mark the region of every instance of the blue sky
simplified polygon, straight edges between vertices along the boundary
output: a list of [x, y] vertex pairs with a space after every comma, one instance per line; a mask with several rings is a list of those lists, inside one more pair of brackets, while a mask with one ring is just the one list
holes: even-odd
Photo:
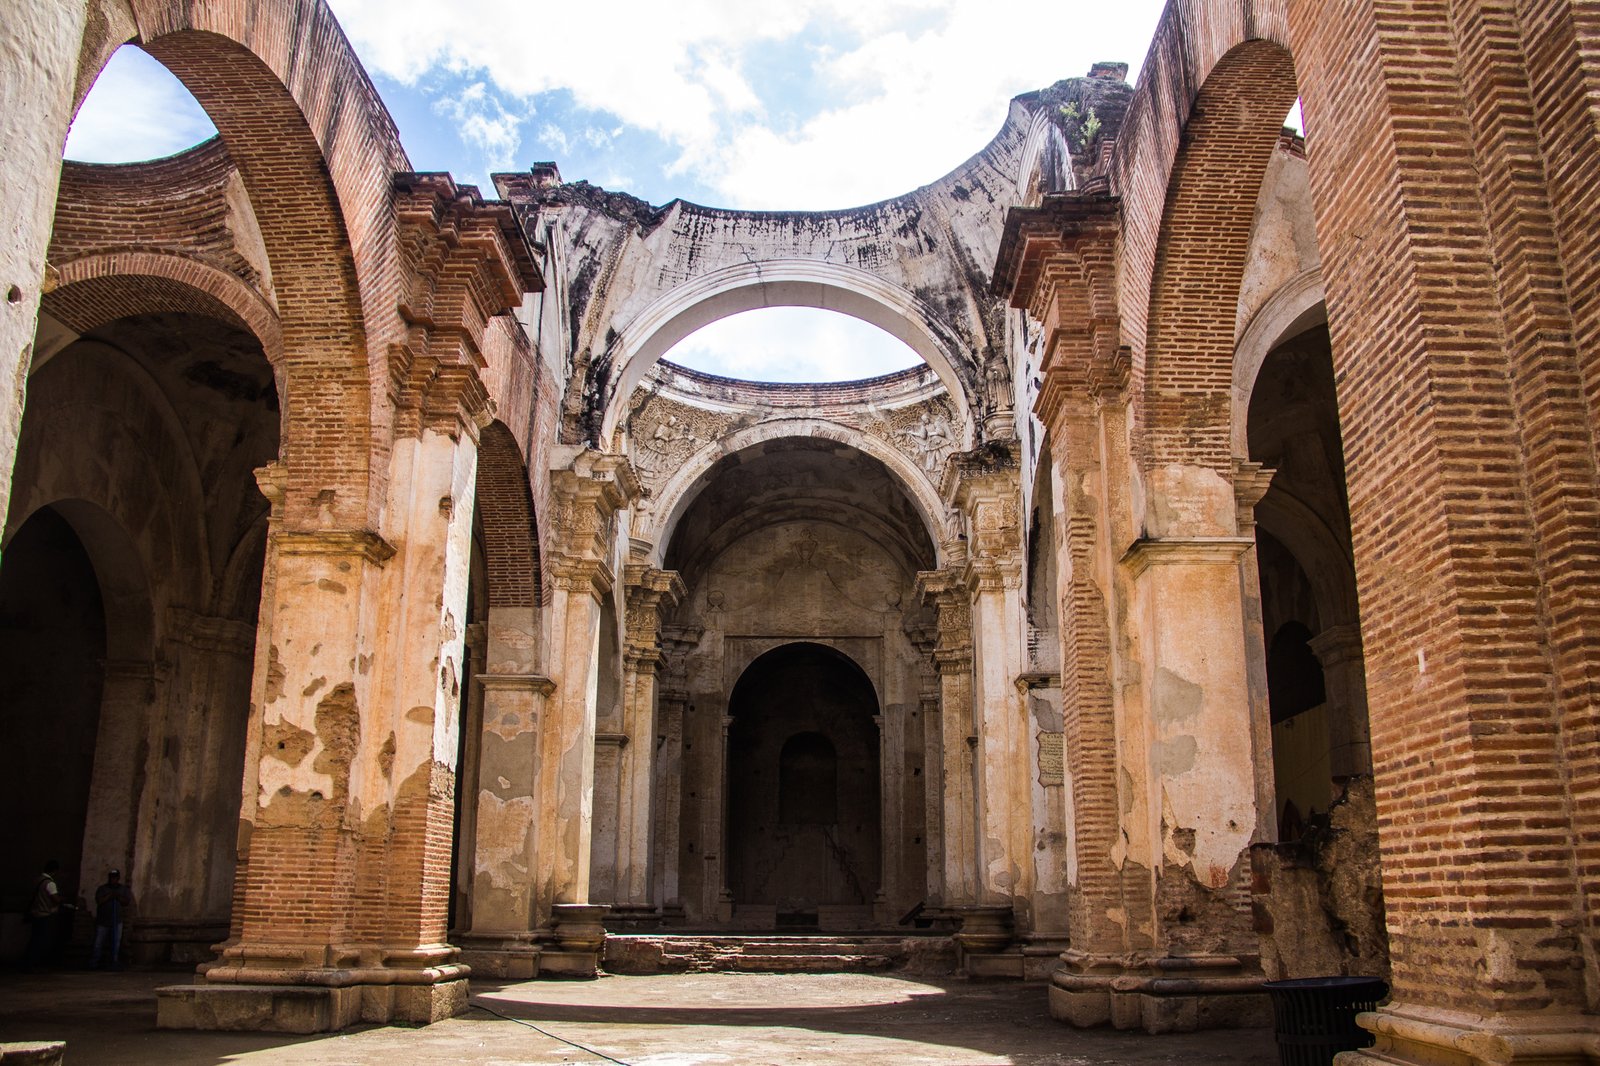
[[[392, 114], [416, 169], [443, 170], [492, 192], [488, 174], [554, 159], [566, 181], [584, 179], [661, 204], [675, 197], [723, 207], [809, 209], [849, 207], [903, 193], [939, 177], [982, 148], [1001, 126], [1009, 97], [1086, 71], [1095, 60], [1125, 60], [1135, 77], [1160, 12], [1161, 0], [1093, 4], [1075, 0], [794, 0], [774, 6], [739, 0], [682, 0], [675, 4], [519, 4], [470, 9], [476, 17], [443, 17], [435, 0], [329, 0]], [[916, 355], [878, 329], [825, 311], [769, 309], [723, 319], [683, 341], [668, 357], [712, 372], [770, 380], [837, 380], [885, 372], [915, 363]], [[130, 46], [116, 55], [81, 110], [68, 142], [67, 158], [104, 162], [143, 160], [182, 150], [213, 133], [198, 105], [155, 61]]]

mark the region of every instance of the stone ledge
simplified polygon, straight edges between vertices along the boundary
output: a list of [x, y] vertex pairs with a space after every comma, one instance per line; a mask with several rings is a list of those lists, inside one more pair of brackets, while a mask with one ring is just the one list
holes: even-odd
[[465, 978], [432, 984], [355, 985], [340, 987], [297, 985], [196, 984], [167, 986], [157, 990], [157, 1028], [217, 1031], [255, 1031], [306, 1034], [337, 1031], [361, 1022], [424, 1025], [463, 1013], [468, 1008], [468, 987]]
[[0, 1042], [0, 1061], [15, 1066], [59, 1066], [63, 1063], [66, 1044], [60, 1041]]

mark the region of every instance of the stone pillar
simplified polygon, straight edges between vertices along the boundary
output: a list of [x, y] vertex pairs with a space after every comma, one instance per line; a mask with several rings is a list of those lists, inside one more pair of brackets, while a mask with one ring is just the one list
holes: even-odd
[[717, 886], [714, 911], [718, 921], [726, 923], [732, 921], [736, 902], [728, 882], [728, 847], [727, 804], [729, 769], [728, 751], [729, 731], [734, 720], [731, 715], [722, 715], [720, 719], [718, 772], [710, 810], [716, 821], [716, 828], [709, 838], [717, 841], [717, 851], [714, 859], [708, 856], [707, 884]]
[[680, 885], [680, 855], [682, 823], [684, 740], [689, 697], [683, 681], [685, 655], [698, 643], [701, 632], [696, 626], [668, 625], [662, 628], [663, 665], [670, 678], [660, 690], [657, 732], [661, 739], [657, 753], [653, 835], [655, 895], [665, 925], [683, 920], [684, 910]]
[[[638, 494], [637, 480], [624, 457], [571, 446], [557, 449], [560, 467], [551, 471], [550, 550], [542, 557], [551, 588], [546, 600], [550, 625], [548, 672], [555, 687], [549, 701], [540, 760], [540, 790], [536, 888], [541, 917], [547, 909], [559, 950], [545, 953], [540, 966], [555, 972], [592, 974], [598, 959], [598, 941], [591, 946], [592, 929], [602, 911], [592, 910], [590, 885], [600, 627], [603, 600], [612, 591], [616, 513]], [[562, 932], [562, 924], [580, 923], [584, 932], [575, 938]]]
[[[157, 664], [140, 660], [115, 660], [104, 663], [101, 704], [86, 813], [80, 880], [85, 887], [96, 887], [108, 869], [121, 869], [127, 884], [142, 885], [133, 861], [140, 799], [139, 781], [147, 775], [136, 755], [152, 732], [158, 685]], [[229, 849], [232, 864], [232, 846], [226, 834], [221, 842]]]
[[[1591, 1], [1508, 4], [1494, 0], [1367, 7], [1310, 0], [1289, 5], [1289, 31], [1308, 129], [1314, 131], [1311, 173], [1343, 429], [1394, 992], [1389, 1005], [1360, 1021], [1378, 1036], [1373, 1049], [1340, 1057], [1363, 1063], [1580, 1064], [1600, 1058], [1600, 724], [1594, 709], [1595, 650], [1600, 641], [1600, 489], [1594, 444], [1600, 367], [1600, 306], [1594, 298], [1600, 238], [1593, 216], [1600, 162], [1600, 35]], [[1427, 123], [1388, 120], [1426, 109]]]
[[1261, 599], [1260, 572], [1255, 539], [1255, 508], [1268, 490], [1277, 470], [1235, 458], [1233, 479], [1239, 536], [1250, 539], [1250, 546], [1240, 557], [1240, 581], [1245, 624], [1247, 679], [1251, 729], [1255, 758], [1257, 828], [1254, 842], [1275, 841], [1277, 836], [1276, 779], [1273, 760], [1272, 729], [1266, 662], [1267, 650]]
[[[1254, 736], [1250, 719], [1239, 558], [1250, 542], [1236, 535], [1232, 485], [1204, 485], [1228, 496], [1224, 507], [1171, 499], [1159, 539], [1136, 539], [1148, 526], [1135, 520], [1127, 484], [1133, 477], [1127, 395], [1129, 360], [1120, 346], [1116, 282], [1117, 200], [1092, 193], [1047, 198], [1044, 206], [1010, 212], [996, 270], [995, 289], [1040, 322], [1045, 340], [1037, 413], [1047, 428], [1057, 484], [1058, 571], [1061, 583], [1061, 669], [1069, 833], [1075, 842], [1068, 868], [1072, 945], [1052, 979], [1051, 1011], [1058, 1018], [1079, 1025], [1112, 1024], [1158, 1031], [1230, 1024], [1259, 1012], [1259, 997], [1227, 998], [1260, 988], [1245, 909], [1246, 848], [1257, 825]], [[1190, 515], [1221, 514], [1219, 528], [1184, 526]], [[1160, 493], [1176, 471], [1145, 486]]]
[[617, 881], [613, 916], [633, 923], [650, 922], [660, 918], [652, 897], [652, 840], [653, 808], [658, 796], [654, 775], [658, 732], [656, 721], [657, 674], [662, 662], [661, 616], [680, 602], [685, 590], [679, 574], [630, 562], [625, 569], [624, 586], [626, 594], [622, 726], [626, 744], [621, 751], [616, 858]]
[[235, 842], [239, 812], [234, 802], [243, 763], [248, 722], [254, 626], [237, 620], [202, 616], [181, 608], [169, 608], [165, 617], [162, 697], [134, 747], [120, 749], [125, 758], [138, 748], [148, 750], [138, 802], [139, 826], [132, 871], [124, 870], [138, 897], [139, 907], [126, 932], [130, 957], [141, 963], [196, 963], [210, 959], [212, 946], [227, 938], [235, 867]]
[[1336, 786], [1341, 786], [1351, 778], [1372, 774], [1372, 760], [1363, 651], [1359, 626], [1353, 623], [1328, 627], [1311, 639], [1310, 646], [1323, 666], [1327, 708], [1329, 712], [1330, 772]]
[[63, 149], [74, 108], [76, 83], [88, 8], [81, 0], [47, 0], [8, 8], [7, 31], [0, 42], [0, 137], [7, 149], [0, 163], [0, 187], [7, 189], [6, 224], [0, 231], [0, 514], [6, 514], [39, 308], [46, 275], [46, 254], [52, 231]]
[[993, 443], [980, 450], [952, 457], [947, 466], [942, 491], [948, 506], [962, 518], [968, 552], [959, 576], [970, 608], [974, 691], [972, 695], [976, 796], [977, 904], [985, 913], [970, 911], [963, 924], [964, 936], [976, 917], [984, 927], [981, 951], [992, 951], [1004, 944], [1001, 931], [1011, 932], [1019, 899], [1026, 897], [1032, 882], [1032, 834], [1029, 735], [1025, 702], [1014, 681], [1026, 667], [1025, 609], [1022, 602], [1022, 538], [1020, 508], [1020, 471], [1015, 442]]
[[938, 626], [924, 625], [909, 617], [903, 628], [920, 657], [918, 703], [922, 734], [924, 771], [921, 778], [925, 851], [924, 903], [937, 909], [945, 898], [943, 844], [943, 802], [941, 785], [943, 760], [941, 745], [940, 699], [940, 678], [934, 664], [934, 654], [938, 638]]
[[919, 572], [916, 595], [936, 608], [938, 636], [933, 656], [938, 676], [938, 744], [931, 749], [939, 753], [940, 841], [938, 851], [944, 861], [939, 880], [943, 895], [937, 900], [938, 908], [947, 911], [978, 904], [979, 897], [974, 751], [976, 741], [973, 718], [973, 665], [971, 607], [965, 588], [954, 570]]
[[[478, 974], [505, 979], [525, 979], [538, 975], [537, 931], [540, 922], [535, 899], [533, 874], [537, 864], [540, 738], [546, 703], [554, 688], [550, 679], [529, 670], [531, 656], [505, 655], [491, 635], [489, 669], [472, 678], [482, 707], [474, 776], [463, 778], [464, 787], [475, 787], [467, 800], [473, 805], [472, 863], [470, 928], [461, 935], [462, 959]], [[492, 608], [490, 634], [495, 631]]]

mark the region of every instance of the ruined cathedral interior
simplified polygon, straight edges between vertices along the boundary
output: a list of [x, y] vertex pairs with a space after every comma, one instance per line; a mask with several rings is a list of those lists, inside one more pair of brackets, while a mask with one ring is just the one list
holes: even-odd
[[[1114, 62], [996, 105], [993, 141], [953, 171], [899, 197], [845, 211], [759, 212], [645, 201], [537, 166], [478, 188], [412, 169], [383, 104], [323, 0], [18, 0], [1, 29], [0, 415], [0, 772], [4, 942], [15, 946], [31, 877], [50, 855], [71, 887], [120, 866], [140, 892], [125, 940], [136, 964], [184, 967], [149, 1005], [162, 1028], [332, 1031], [365, 1022], [432, 1023], [465, 1010], [470, 980], [674, 971], [741, 944], [826, 943], [833, 955], [1014, 984], [1016, 1010], [1150, 1034], [1267, 1023], [1263, 981], [1324, 975], [1380, 976], [1392, 994], [1359, 1022], [1377, 1042], [1341, 1063], [1600, 1063], [1600, 10], [1592, 0], [1170, 0], [1135, 83]], [[881, 327], [922, 358], [913, 369], [860, 381], [781, 385], [711, 376], [662, 357], [701, 326], [769, 305], [827, 308]], [[203, 105], [221, 135], [173, 157], [122, 166], [62, 162], [67, 125], [113, 51], [132, 41], [170, 69]], [[1283, 128], [1298, 99], [1308, 135]]]

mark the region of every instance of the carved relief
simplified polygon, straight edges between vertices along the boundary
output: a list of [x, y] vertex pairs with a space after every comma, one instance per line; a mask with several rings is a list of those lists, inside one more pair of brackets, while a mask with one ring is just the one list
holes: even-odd
[[685, 464], [697, 450], [737, 429], [739, 420], [735, 415], [693, 407], [656, 396], [650, 399], [635, 412], [630, 423], [630, 457], [643, 478], [650, 482], [664, 481]]

